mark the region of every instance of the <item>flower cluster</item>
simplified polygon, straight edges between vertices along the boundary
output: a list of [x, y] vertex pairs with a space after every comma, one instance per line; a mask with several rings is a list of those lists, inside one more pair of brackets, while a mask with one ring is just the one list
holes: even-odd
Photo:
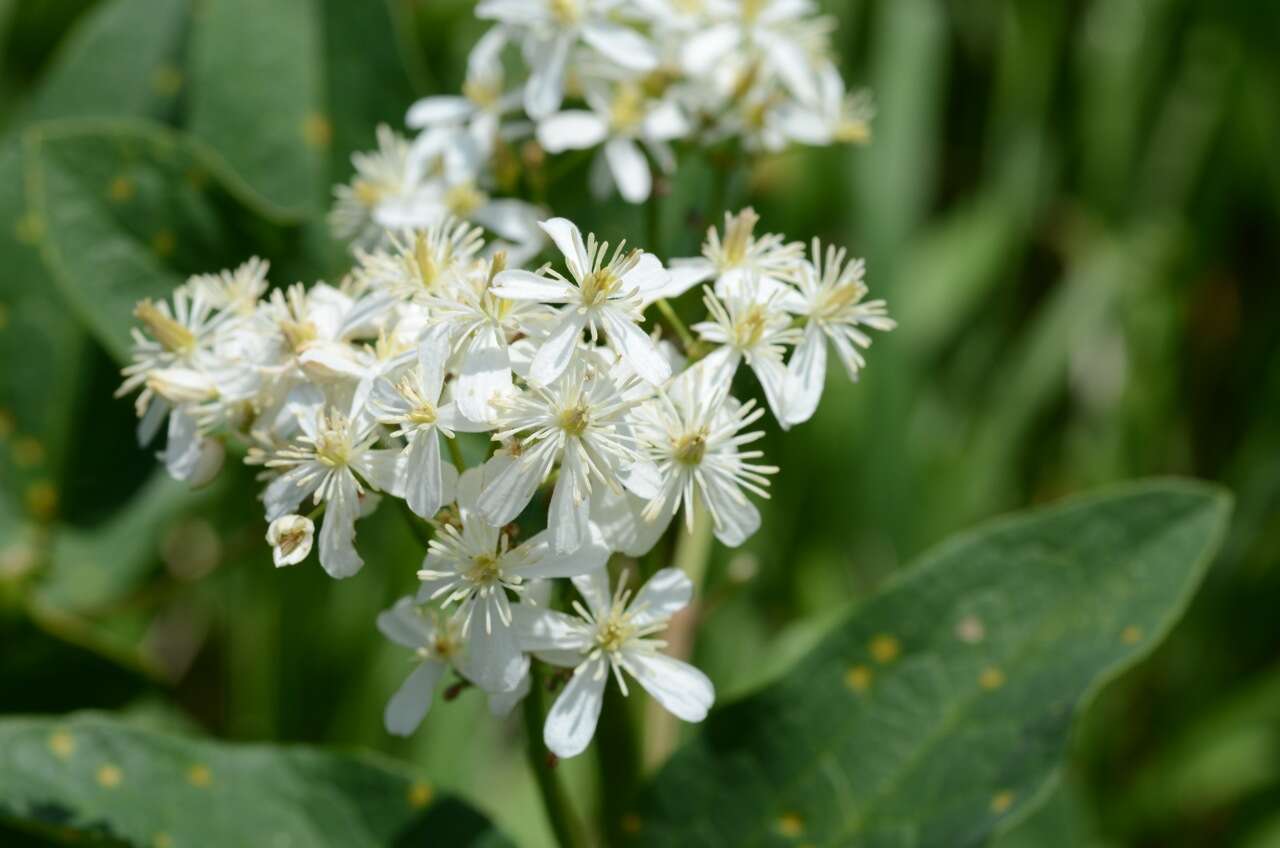
[[675, 170], [674, 144], [739, 146], [748, 151], [778, 151], [793, 143], [819, 145], [866, 142], [873, 110], [866, 92], [848, 93], [830, 51], [831, 19], [817, 15], [812, 0], [635, 0], [481, 0], [475, 13], [493, 25], [472, 49], [461, 94], [425, 97], [410, 108], [405, 122], [419, 134], [411, 143], [385, 127], [379, 129], [379, 150], [355, 156], [357, 175], [351, 184], [340, 187], [332, 221], [336, 234], [366, 248], [377, 244], [386, 231], [404, 227], [427, 227], [449, 213], [481, 226], [501, 240], [517, 265], [541, 247], [536, 206], [494, 193], [513, 193], [521, 164], [573, 150], [595, 150], [590, 182], [598, 197], [617, 191], [627, 202], [643, 203], [653, 191], [654, 168], [665, 175]]
[[[857, 377], [870, 330], [892, 329], [883, 300], [867, 300], [862, 263], [814, 243], [811, 255], [777, 235], [755, 236], [756, 215], [748, 209], [709, 232], [703, 256], [665, 263], [643, 250], [601, 243], [562, 217], [538, 223], [561, 257], [532, 271], [510, 266], [505, 252], [487, 252], [479, 229], [448, 217], [425, 229], [403, 231], [360, 259], [343, 284], [268, 290], [267, 265], [256, 259], [231, 272], [190, 278], [167, 303], [139, 303], [134, 355], [121, 392], [138, 390], [139, 438], [149, 442], [167, 420], [168, 438], [161, 457], [172, 475], [198, 486], [218, 472], [229, 438], [247, 445], [246, 462], [262, 468], [268, 539], [279, 567], [308, 557], [319, 525], [319, 564], [334, 578], [353, 576], [364, 565], [355, 545], [356, 524], [386, 496], [400, 499], [433, 533], [420, 571], [421, 590], [382, 615], [378, 625], [389, 638], [412, 649], [420, 663], [387, 707], [387, 728], [406, 734], [423, 718], [445, 667], [487, 692], [495, 711], [505, 711], [527, 692], [531, 657], [575, 670], [548, 718], [545, 741], [560, 756], [576, 755], [591, 739], [609, 670], [625, 691], [624, 671], [678, 717], [699, 721], [714, 700], [712, 686], [698, 670], [661, 653], [656, 635], [693, 594], [690, 581], [678, 571], [660, 570], [634, 595], [609, 589], [606, 564], [615, 552], [636, 558], [648, 552], [677, 517], [705, 509], [721, 542], [740, 546], [761, 524], [752, 496], [767, 498], [771, 467], [752, 446], [765, 409], [731, 396], [735, 373], [744, 365], [758, 377], [769, 411], [783, 428], [812, 416], [822, 391], [828, 339], [851, 376]], [[685, 330], [687, 349], [643, 328], [648, 306], [701, 284], [709, 319]], [[488, 433], [492, 449], [485, 462], [463, 469], [457, 433]], [[568, 577], [582, 601], [555, 610], [551, 585]], [[516, 518], [546, 515], [546, 529], [522, 539]]]

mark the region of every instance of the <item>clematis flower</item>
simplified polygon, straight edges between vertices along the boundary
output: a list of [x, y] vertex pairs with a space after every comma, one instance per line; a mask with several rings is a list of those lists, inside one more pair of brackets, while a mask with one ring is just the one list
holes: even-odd
[[643, 319], [642, 304], [649, 291], [659, 289], [666, 282], [666, 271], [654, 255], [635, 249], [627, 252], [621, 243], [610, 256], [608, 243], [599, 243], [591, 233], [585, 245], [579, 228], [565, 218], [553, 218], [540, 224], [563, 255], [570, 274], [570, 279], [547, 266], [537, 273], [520, 270], [506, 270], [496, 276], [492, 290], [498, 296], [514, 300], [561, 304], [558, 320], [532, 362], [530, 379], [544, 386], [555, 380], [568, 366], [585, 329], [589, 329], [594, 340], [602, 329], [610, 347], [643, 379], [657, 385], [669, 378], [672, 369], [651, 338], [637, 326]]
[[574, 602], [577, 617], [552, 610], [520, 606], [515, 610], [522, 647], [550, 663], [573, 668], [573, 676], [553, 704], [544, 727], [544, 742], [560, 758], [574, 757], [585, 750], [596, 730], [603, 703], [604, 690], [611, 672], [624, 696], [629, 693], [624, 671], [667, 710], [684, 721], [699, 722], [705, 718], [715, 699], [714, 687], [704, 673], [686, 663], [661, 653], [665, 643], [651, 637], [666, 629], [672, 615], [687, 606], [693, 595], [693, 585], [679, 569], [658, 570], [633, 598], [622, 586], [611, 595], [607, 573], [602, 570], [572, 578], [585, 603]]
[[896, 322], [888, 316], [886, 303], [883, 299], [864, 300], [869, 291], [864, 281], [865, 263], [861, 259], [846, 261], [846, 251], [829, 245], [824, 257], [819, 241], [815, 239], [812, 246], [812, 260], [803, 266], [796, 282], [805, 303], [800, 313], [806, 317], [803, 338], [797, 346], [787, 367], [792, 388], [787, 423], [800, 423], [812, 417], [820, 399], [825, 382], [827, 339], [833, 345], [851, 380], [856, 381], [865, 362], [860, 350], [869, 347], [872, 340], [863, 328], [886, 332], [896, 328]]
[[436, 537], [432, 539], [418, 577], [424, 582], [417, 597], [420, 602], [441, 600], [446, 608], [457, 605], [453, 617], [467, 649], [469, 677], [489, 692], [509, 691], [518, 685], [525, 670], [525, 660], [512, 627], [512, 597], [526, 592], [530, 581], [581, 575], [603, 568], [610, 553], [596, 531], [575, 551], [567, 555], [553, 552], [546, 530], [519, 545], [512, 545], [509, 536], [489, 521], [478, 507], [478, 498], [486, 475], [495, 473], [495, 467], [468, 469], [458, 481], [457, 503], [461, 529], [451, 523], [442, 525]]

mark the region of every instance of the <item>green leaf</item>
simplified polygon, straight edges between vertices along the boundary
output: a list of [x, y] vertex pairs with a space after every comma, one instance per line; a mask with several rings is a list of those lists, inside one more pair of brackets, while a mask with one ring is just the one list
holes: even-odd
[[57, 55], [23, 116], [31, 122], [53, 118], [122, 115], [162, 118], [172, 113], [184, 81], [180, 61], [188, 19], [189, 0], [119, 0], [98, 6], [80, 22], [59, 47]]
[[57, 514], [58, 488], [72, 424], [71, 416], [84, 354], [84, 335], [66, 312], [41, 263], [36, 244], [40, 235], [38, 223], [25, 213], [25, 176], [23, 152], [18, 142], [10, 140], [0, 146], [0, 286], [0, 362], [6, 363], [0, 372], [0, 502], [0, 572], [21, 571], [19, 558], [29, 567], [31, 550], [6, 524], [17, 524], [23, 515], [42, 522]]
[[995, 522], [944, 544], [859, 609], [786, 677], [755, 695], [719, 711], [655, 778], [639, 810], [638, 845], [968, 846], [981, 844], [999, 825], [1025, 813], [1042, 798], [1062, 756], [1074, 716], [1100, 686], [1147, 654], [1179, 617], [1225, 531], [1230, 501], [1224, 492], [1195, 482], [1157, 481], [1130, 486]]
[[0, 817], [60, 834], [89, 834], [138, 846], [253, 845], [281, 844], [351, 848], [408, 844], [495, 846], [510, 844], [477, 813], [454, 799], [434, 799], [431, 787], [406, 768], [380, 757], [332, 753], [312, 748], [230, 744], [152, 731], [102, 715], [81, 714], [63, 718], [13, 718], [0, 720]]
[[28, 214], [47, 265], [75, 313], [120, 362], [128, 357], [134, 306], [143, 297], [165, 298], [191, 274], [238, 264], [250, 254], [243, 234], [236, 228], [250, 218], [239, 184], [227, 178], [221, 168], [179, 134], [148, 123], [119, 120], [48, 122], [25, 132], [30, 210]]
[[1021, 822], [990, 843], [989, 848], [1101, 848], [1104, 844], [1097, 834], [1097, 825], [1078, 788], [1072, 782], [1058, 783], [1040, 806]]
[[219, 152], [229, 165], [285, 215], [299, 217], [318, 211], [324, 201], [325, 159], [332, 130], [323, 109], [322, 33], [312, 0], [276, 0], [267, 4], [252, 0], [209, 0], [203, 3], [194, 23], [191, 51], [190, 131]]

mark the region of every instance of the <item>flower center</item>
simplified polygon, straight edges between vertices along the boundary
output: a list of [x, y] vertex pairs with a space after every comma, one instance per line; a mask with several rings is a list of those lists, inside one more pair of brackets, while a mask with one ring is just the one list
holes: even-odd
[[486, 109], [496, 105], [501, 95], [501, 91], [498, 87], [475, 80], [467, 80], [462, 87], [462, 91], [465, 97], [481, 109]]
[[741, 265], [748, 255], [753, 239], [754, 229], [760, 217], [752, 208], [747, 208], [727, 221], [721, 251], [721, 268], [729, 268]]
[[303, 544], [309, 535], [304, 525], [295, 529], [289, 530], [284, 533], [278, 538], [276, 543], [282, 554], [286, 557]]
[[453, 215], [460, 218], [467, 218], [487, 202], [488, 198], [484, 193], [468, 182], [451, 187], [446, 193], [444, 200], [446, 206]]
[[587, 428], [589, 423], [587, 409], [580, 405], [563, 410], [559, 417], [559, 424], [562, 430], [569, 436], [580, 436]]
[[768, 0], [742, 0], [741, 6], [743, 19], [745, 23], [749, 24], [753, 23], [768, 3]]
[[471, 566], [466, 575], [467, 580], [478, 585], [490, 585], [499, 581], [502, 573], [499, 556], [494, 553], [478, 554], [472, 558]]
[[619, 276], [609, 267], [604, 267], [588, 274], [582, 281], [581, 288], [583, 303], [587, 306], [597, 306], [605, 302], [617, 287], [621, 280]]
[[823, 318], [833, 318], [859, 302], [862, 296], [863, 292], [860, 286], [854, 283], [846, 283], [846, 284], [833, 287], [824, 292], [819, 304], [818, 315]]
[[570, 26], [578, 23], [581, 18], [581, 11], [578, 0], [550, 0], [550, 11], [554, 20], [563, 26]]
[[302, 321], [284, 320], [279, 323], [279, 328], [290, 348], [296, 353], [301, 353], [309, 343], [317, 339], [318, 333], [315, 323], [308, 321]]
[[356, 200], [365, 207], [370, 208], [377, 206], [383, 198], [385, 190], [375, 182], [365, 179], [356, 179], [353, 184], [353, 189]]
[[609, 653], [617, 653], [631, 638], [635, 630], [630, 623], [629, 616], [615, 609], [600, 624], [596, 639], [600, 648]]
[[682, 464], [688, 466], [695, 466], [701, 463], [705, 455], [707, 445], [705, 428], [691, 433], [687, 433], [674, 440], [673, 451], [675, 459]]
[[617, 93], [610, 106], [610, 124], [615, 131], [626, 132], [640, 124], [644, 119], [644, 93], [640, 86], [632, 84], [624, 84], [619, 86]]
[[317, 460], [330, 467], [341, 467], [347, 465], [350, 459], [351, 451], [350, 439], [345, 431], [335, 428], [323, 430], [316, 442], [315, 451]]
[[735, 344], [739, 349], [749, 349], [755, 347], [763, 337], [767, 326], [767, 315], [760, 304], [752, 304], [745, 313], [737, 321], [734, 328]]
[[195, 349], [196, 336], [178, 321], [167, 315], [148, 299], [138, 303], [134, 311], [134, 316], [144, 323], [154, 338], [170, 352], [185, 355]]

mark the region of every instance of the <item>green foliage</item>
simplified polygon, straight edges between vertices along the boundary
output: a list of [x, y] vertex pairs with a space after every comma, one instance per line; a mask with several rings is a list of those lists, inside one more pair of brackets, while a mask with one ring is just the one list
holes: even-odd
[[1149, 652], [1185, 608], [1226, 529], [1230, 499], [1213, 489], [1191, 484], [1152, 482], [1006, 519], [946, 543], [864, 604], [780, 681], [711, 717], [692, 743], [655, 777], [651, 795], [641, 806], [639, 844], [786, 845], [800, 838], [808, 845], [977, 845], [1003, 821], [1035, 808], [1063, 755], [1073, 716], [1099, 686]]
[[496, 847], [509, 844], [476, 813], [455, 800], [435, 798], [432, 788], [409, 770], [380, 758], [332, 753], [299, 747], [285, 748], [260, 745], [231, 745], [147, 730], [102, 715], [83, 714], [58, 719], [14, 718], [0, 720], [0, 815], [54, 837], [90, 836], [135, 845], [252, 845], [284, 840], [310, 846], [376, 846], [421, 844], [420, 835], [447, 845]]

